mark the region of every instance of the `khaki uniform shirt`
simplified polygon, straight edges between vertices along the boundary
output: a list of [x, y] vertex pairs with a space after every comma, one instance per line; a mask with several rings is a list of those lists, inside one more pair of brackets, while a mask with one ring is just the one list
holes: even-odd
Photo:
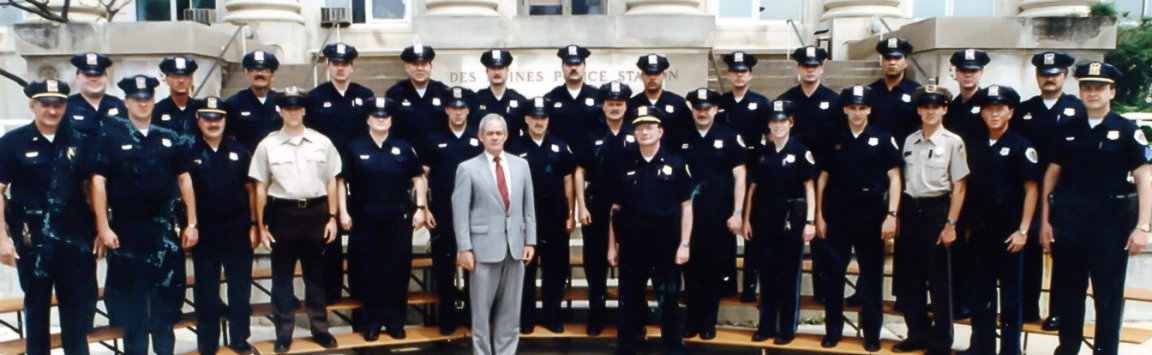
[[293, 142], [285, 131], [281, 130], [270, 135], [260, 142], [254, 154], [248, 175], [252, 178], [269, 185], [268, 196], [286, 199], [306, 199], [327, 196], [326, 184], [328, 179], [334, 178], [341, 172], [342, 162], [339, 154], [329, 139], [321, 134], [311, 129], [306, 129], [302, 140], [297, 144]]
[[921, 129], [906, 137], [903, 151], [903, 155], [906, 165], [904, 170], [905, 180], [905, 192], [914, 198], [937, 197], [951, 193], [952, 184], [965, 178], [969, 173], [963, 140], [957, 135], [940, 126], [932, 136], [925, 138]]

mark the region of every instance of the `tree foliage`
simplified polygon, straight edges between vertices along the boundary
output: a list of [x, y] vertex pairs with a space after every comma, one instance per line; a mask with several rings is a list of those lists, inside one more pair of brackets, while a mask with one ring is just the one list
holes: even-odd
[[1146, 17], [1134, 23], [1121, 23], [1118, 28], [1116, 49], [1105, 53], [1105, 61], [1115, 66], [1124, 74], [1116, 84], [1117, 96], [1114, 102], [1114, 106], [1118, 112], [1152, 112], [1152, 99], [1150, 95], [1152, 88], [1152, 18]]

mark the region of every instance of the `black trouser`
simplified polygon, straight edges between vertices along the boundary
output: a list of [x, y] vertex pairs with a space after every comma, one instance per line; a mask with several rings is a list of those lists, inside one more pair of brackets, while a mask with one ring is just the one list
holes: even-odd
[[299, 306], [299, 300], [295, 297], [293, 284], [297, 260], [301, 265], [305, 290], [305, 306], [311, 325], [311, 332], [314, 336], [328, 333], [327, 306], [327, 296], [324, 286], [323, 261], [326, 241], [324, 229], [330, 218], [326, 199], [315, 199], [302, 208], [293, 203], [285, 202], [270, 202], [265, 209], [265, 219], [269, 230], [276, 242], [272, 244], [272, 292], [273, 314], [277, 339], [292, 339], [295, 313]]
[[1060, 344], [1055, 353], [1059, 355], [1078, 353], [1083, 335], [1084, 311], [1087, 288], [1091, 279], [1096, 316], [1093, 355], [1117, 355], [1124, 302], [1124, 288], [1129, 256], [1125, 248], [1136, 223], [1138, 200], [1134, 193], [1126, 196], [1090, 196], [1066, 194], [1053, 194], [1050, 201], [1050, 220], [1055, 240], [1052, 244], [1053, 253], [1057, 255], [1055, 266], [1065, 279], [1062, 290], [1061, 326], [1059, 332]]
[[[469, 316], [468, 297], [463, 297], [460, 289], [456, 286], [457, 256], [457, 248], [453, 224], [453, 216], [449, 192], [445, 195], [434, 194], [429, 207], [437, 224], [436, 228], [430, 230], [430, 242], [432, 262], [432, 290], [437, 293], [439, 300], [439, 317], [438, 322], [441, 328], [454, 328]], [[464, 303], [463, 309], [457, 308], [456, 302]], [[467, 289], [468, 277], [464, 277], [466, 295]]]
[[[236, 345], [246, 343], [250, 335], [250, 319], [252, 312], [250, 301], [253, 263], [253, 254], [248, 233], [250, 225], [246, 212], [242, 218], [220, 218], [202, 217], [198, 226], [200, 239], [198, 244], [192, 251], [195, 281], [193, 291], [196, 309], [198, 348], [201, 353], [209, 353], [217, 349], [220, 341], [220, 320], [222, 314], [227, 314], [231, 344]], [[221, 267], [227, 283], [227, 306], [220, 299]]]
[[[973, 298], [969, 303], [972, 307], [972, 333], [969, 350], [977, 354], [996, 354], [997, 316], [999, 310], [1000, 330], [1000, 355], [1021, 355], [1022, 311], [1021, 306], [1021, 287], [1023, 252], [1012, 253], [1007, 250], [1008, 246], [1004, 241], [1018, 232], [1023, 205], [1017, 203], [990, 203], [973, 206], [974, 217], [969, 226], [972, 230], [970, 268], [974, 287]], [[999, 297], [996, 289], [999, 284]]]
[[588, 284], [589, 300], [589, 308], [588, 325], [602, 326], [604, 322], [606, 305], [607, 274], [609, 265], [607, 261], [608, 239], [608, 231], [610, 226], [611, 202], [607, 196], [589, 193], [586, 196], [592, 223], [582, 226], [581, 230], [583, 242], [582, 254], [585, 277]]
[[[25, 217], [12, 213], [7, 213], [8, 232], [20, 258], [15, 261], [20, 284], [23, 291], [25, 343], [25, 352], [29, 355], [49, 355], [52, 349], [50, 327], [51, 302], [55, 288], [60, 328], [60, 346], [67, 355], [89, 355], [88, 341], [85, 336], [92, 330], [97, 294], [95, 259], [91, 249], [93, 233], [91, 216], [86, 219], [67, 220], [70, 225], [61, 227], [76, 230], [56, 230], [54, 238], [46, 238], [41, 232], [43, 228], [43, 217]], [[23, 238], [26, 222], [29, 236], [27, 245]]]
[[[949, 307], [952, 295], [948, 271], [952, 257], [950, 250], [942, 244], [936, 244], [947, 222], [951, 199], [949, 195], [937, 197], [917, 198], [906, 195], [901, 199], [900, 236], [897, 240], [897, 245], [903, 244], [905, 252], [900, 266], [906, 269], [906, 288], [901, 296], [905, 306], [904, 318], [908, 327], [908, 340], [915, 342], [928, 342], [929, 351], [950, 351], [953, 340], [952, 311]], [[927, 294], [931, 293], [933, 318], [929, 319], [927, 305]]]
[[542, 323], [548, 325], [562, 324], [561, 307], [564, 289], [570, 267], [570, 238], [566, 228], [567, 206], [551, 207], [546, 203], [537, 204], [537, 242], [534, 260], [525, 266], [520, 323], [522, 329], [529, 329], [536, 324], [536, 306], [537, 292], [536, 281], [537, 269], [541, 269], [541, 297], [543, 313]]
[[[1028, 235], [1028, 240], [1023, 252], [1022, 301], [1023, 320], [1027, 322], [1041, 319], [1040, 305], [1044, 278], [1044, 250], [1039, 241], [1039, 234], [1041, 223], [1041, 215], [1043, 199], [1038, 199], [1038, 205]], [[1050, 289], [1048, 303], [1048, 316], [1059, 316], [1058, 309], [1061, 303], [1058, 297], [1063, 292], [1055, 292], [1062, 286], [1063, 278], [1058, 274], [1056, 269], [1052, 267], [1049, 281]], [[1050, 255], [1055, 259], [1056, 255]]]
[[356, 265], [357, 291], [354, 296], [360, 300], [363, 306], [366, 329], [378, 329], [383, 326], [390, 330], [402, 330], [406, 318], [408, 289], [412, 266], [412, 241], [413, 237], [412, 218], [411, 213], [380, 212], [377, 206], [358, 206], [352, 213], [353, 224], [349, 241], [350, 257], [354, 256], [357, 261]]
[[[953, 267], [951, 272], [952, 274], [952, 295], [954, 315], [959, 313], [963, 310], [970, 309], [969, 301], [975, 299], [975, 279], [969, 276], [971, 271], [965, 267]], [[972, 228], [971, 224], [966, 222], [961, 222], [956, 229], [957, 238], [950, 248], [951, 253], [957, 261], [953, 266], [962, 265], [965, 260], [971, 260], [973, 252], [973, 246], [966, 236], [968, 230]]]
[[730, 194], [723, 194], [723, 189], [713, 189], [704, 193], [700, 193], [693, 200], [693, 227], [691, 233], [691, 256], [688, 263], [684, 266], [684, 275], [686, 306], [686, 329], [701, 332], [714, 330], [717, 324], [720, 301], [735, 275], [729, 274], [729, 269], [735, 270], [735, 237], [727, 227], [727, 221], [732, 215], [733, 202]]
[[754, 251], [761, 262], [757, 265], [761, 283], [759, 325], [759, 332], [782, 337], [790, 337], [795, 335], [799, 310], [799, 292], [803, 251], [804, 247], [803, 232], [807, 217], [807, 205], [805, 199], [788, 199], [769, 198], [753, 200], [752, 213], [753, 218], [752, 239], [760, 239], [760, 250]]
[[124, 331], [124, 355], [148, 354], [149, 335], [151, 335], [153, 353], [161, 355], [173, 354], [175, 344], [174, 326], [181, 318], [186, 288], [185, 253], [180, 248], [180, 240], [174, 229], [174, 218], [170, 215], [132, 214], [118, 210], [114, 207], [112, 211], [111, 227], [119, 239], [120, 248], [108, 252], [104, 301], [109, 313], [112, 325], [122, 327]]
[[641, 314], [646, 314], [648, 308], [646, 296], [647, 282], [651, 279], [658, 303], [661, 334], [666, 334], [660, 338], [667, 354], [686, 354], [684, 342], [681, 336], [681, 323], [679, 311], [680, 281], [681, 267], [674, 262], [680, 239], [680, 216], [672, 217], [642, 217], [638, 218], [616, 217], [614, 225], [619, 246], [619, 271], [620, 309], [618, 323], [618, 354], [629, 355], [636, 353], [637, 332], [645, 325]]
[[334, 242], [323, 246], [323, 253], [321, 262], [323, 287], [325, 291], [327, 304], [333, 304], [341, 300], [343, 296], [343, 290], [345, 278], [344, 252], [343, 239], [348, 233], [338, 223], [338, 236]]
[[831, 271], [825, 279], [825, 320], [826, 334], [840, 336], [843, 332], [844, 320], [843, 316], [847, 268], [851, 261], [853, 249], [861, 272], [856, 281], [856, 291], [861, 303], [860, 321], [865, 341], [878, 344], [883, 320], [882, 292], [885, 245], [881, 232], [883, 223], [887, 217], [887, 201], [881, 193], [844, 195], [829, 192], [824, 201], [824, 217], [827, 224], [825, 259]]

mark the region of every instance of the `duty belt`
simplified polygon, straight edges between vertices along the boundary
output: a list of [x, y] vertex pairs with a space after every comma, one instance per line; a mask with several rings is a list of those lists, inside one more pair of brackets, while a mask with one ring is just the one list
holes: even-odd
[[273, 197], [269, 197], [269, 204], [280, 207], [292, 207], [300, 209], [304, 209], [321, 204], [327, 203], [329, 197], [325, 196], [303, 199], [289, 199]]

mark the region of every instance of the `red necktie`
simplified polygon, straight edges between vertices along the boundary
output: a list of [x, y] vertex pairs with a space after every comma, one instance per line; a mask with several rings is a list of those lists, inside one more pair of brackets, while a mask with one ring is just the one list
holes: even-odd
[[496, 156], [498, 157], [494, 157], [496, 176], [499, 191], [506, 209], [506, 212], [509, 208], [510, 202], [509, 197], [505, 174], [500, 163], [500, 157]]

